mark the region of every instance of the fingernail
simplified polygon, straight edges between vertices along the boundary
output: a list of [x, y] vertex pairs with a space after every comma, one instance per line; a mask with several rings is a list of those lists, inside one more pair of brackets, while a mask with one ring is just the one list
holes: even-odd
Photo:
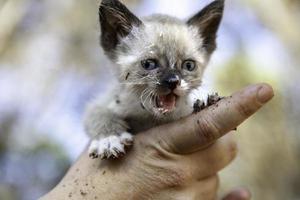
[[273, 98], [274, 94], [274, 92], [271, 86], [267, 84], [263, 84], [258, 90], [257, 95], [257, 100], [261, 103], [263, 104], [267, 102], [271, 99]]
[[240, 198], [244, 200], [252, 199], [251, 198], [251, 194], [248, 190], [244, 189], [246, 190], [241, 190], [240, 193]]

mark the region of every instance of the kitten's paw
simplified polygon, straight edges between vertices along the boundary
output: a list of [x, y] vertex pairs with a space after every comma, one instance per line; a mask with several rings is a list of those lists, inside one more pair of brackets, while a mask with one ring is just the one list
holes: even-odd
[[133, 136], [129, 133], [125, 132], [120, 135], [121, 136], [117, 136], [115, 135], [111, 136], [97, 140], [93, 140], [90, 145], [89, 150], [88, 152], [90, 157], [94, 159], [99, 157], [102, 159], [117, 158], [125, 154], [125, 147], [131, 146], [133, 143]]
[[206, 102], [201, 100], [197, 99], [193, 106], [193, 113], [197, 113], [203, 110], [208, 107], [213, 105], [217, 103], [221, 100], [225, 98], [220, 96], [219, 97], [218, 93], [213, 93], [215, 94], [208, 95]]

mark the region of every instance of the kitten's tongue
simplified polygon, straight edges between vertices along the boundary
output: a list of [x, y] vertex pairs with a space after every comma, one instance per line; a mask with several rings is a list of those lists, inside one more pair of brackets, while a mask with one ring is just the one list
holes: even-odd
[[172, 94], [161, 96], [158, 97], [158, 101], [159, 107], [163, 109], [163, 112], [167, 112], [171, 111], [175, 108], [176, 102], [176, 97], [175, 95], [171, 93]]

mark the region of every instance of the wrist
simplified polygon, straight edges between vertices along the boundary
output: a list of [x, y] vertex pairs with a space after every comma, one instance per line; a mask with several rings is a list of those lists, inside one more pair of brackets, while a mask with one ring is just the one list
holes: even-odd
[[86, 152], [84, 152], [61, 181], [51, 192], [40, 198], [40, 200], [50, 200], [57, 199], [55, 200], [76, 199], [103, 199], [110, 200], [147, 199], [151, 194], [150, 189], [151, 187], [146, 182], [142, 181], [142, 177], [144, 177], [145, 173], [141, 172], [139, 177], [134, 169], [126, 165], [126, 163], [101, 161], [97, 160], [98, 159], [93, 160], [88, 157]]

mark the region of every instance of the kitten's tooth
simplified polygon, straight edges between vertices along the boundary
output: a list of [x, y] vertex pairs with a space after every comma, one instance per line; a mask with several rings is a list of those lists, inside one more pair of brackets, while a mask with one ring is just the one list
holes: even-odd
[[163, 105], [163, 103], [160, 99], [159, 104], [159, 106], [162, 107]]

